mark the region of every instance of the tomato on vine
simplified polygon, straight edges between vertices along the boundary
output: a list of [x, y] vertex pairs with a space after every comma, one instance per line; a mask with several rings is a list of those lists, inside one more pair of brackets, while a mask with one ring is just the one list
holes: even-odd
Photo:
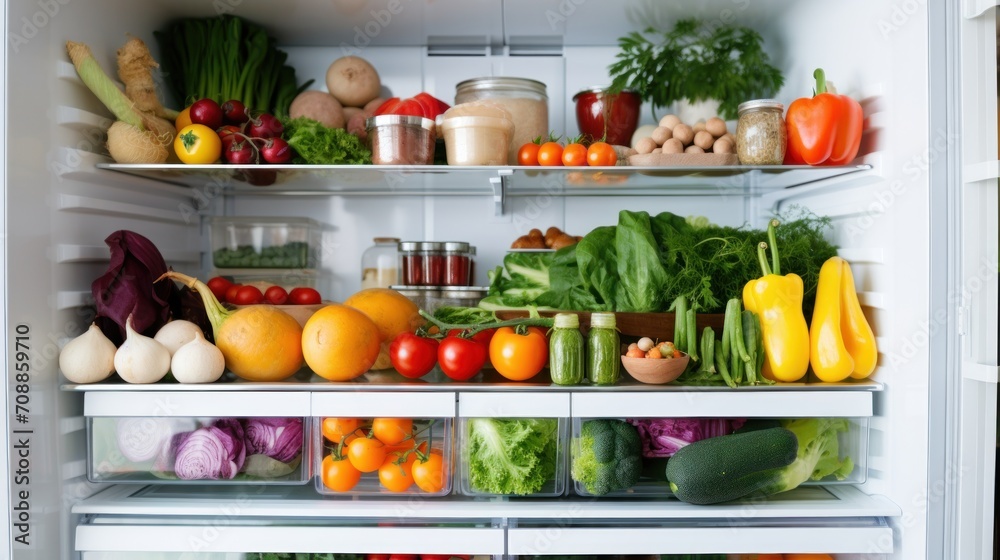
[[538, 153], [538, 164], [542, 166], [561, 166], [562, 164], [563, 147], [558, 142], [550, 141], [540, 145]]
[[505, 378], [516, 381], [522, 381], [532, 378], [543, 369], [548, 359], [548, 342], [544, 330], [538, 327], [529, 327], [524, 334], [520, 334], [512, 327], [503, 327], [498, 329], [491, 342], [489, 350], [490, 358], [494, 368]]
[[594, 142], [587, 150], [587, 161], [590, 166], [614, 166], [617, 162], [617, 154], [612, 146], [605, 142]]
[[355, 468], [364, 473], [373, 472], [379, 469], [385, 460], [387, 452], [384, 444], [380, 441], [371, 437], [359, 437], [351, 442], [347, 447], [347, 457]]

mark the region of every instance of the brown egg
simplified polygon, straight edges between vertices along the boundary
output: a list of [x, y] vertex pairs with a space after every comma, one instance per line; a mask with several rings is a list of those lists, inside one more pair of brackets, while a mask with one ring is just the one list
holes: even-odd
[[714, 139], [711, 133], [706, 130], [701, 130], [696, 133], [694, 139], [693, 144], [704, 150], [707, 150], [711, 148], [714, 142]]
[[652, 138], [646, 137], [648, 138], [643, 138], [638, 141], [634, 149], [640, 154], [647, 154], [652, 152], [659, 147], [656, 142]]
[[659, 146], [662, 146], [668, 139], [672, 138], [673, 133], [671, 128], [660, 126], [653, 131], [651, 135], [652, 140]]
[[684, 145], [680, 140], [676, 138], [672, 138], [665, 143], [662, 148], [662, 153], [669, 154], [678, 154], [683, 153], [684, 149]]
[[660, 119], [659, 123], [659, 127], [660, 126], [672, 129], [681, 123], [680, 118], [672, 114], [668, 114]]
[[726, 137], [721, 137], [714, 142], [712, 149], [713, 152], [719, 154], [729, 154], [733, 153], [733, 145]]
[[724, 120], [718, 117], [712, 117], [705, 122], [705, 129], [717, 139], [727, 133], [727, 126]]
[[692, 128], [696, 133], [700, 131], [704, 131], [706, 128], [705, 121], [703, 120], [698, 120], [692, 127]]
[[704, 150], [696, 145], [692, 145], [685, 148], [684, 152], [686, 153], [695, 154], [700, 154], [704, 153]]
[[673, 127], [673, 138], [679, 140], [683, 145], [687, 145], [691, 143], [694, 137], [694, 130], [689, 126], [683, 123]]

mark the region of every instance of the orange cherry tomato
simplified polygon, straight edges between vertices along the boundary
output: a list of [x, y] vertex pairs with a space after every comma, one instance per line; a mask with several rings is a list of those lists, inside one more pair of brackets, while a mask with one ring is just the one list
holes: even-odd
[[614, 166], [617, 162], [617, 155], [612, 146], [604, 142], [596, 142], [589, 147], [587, 151], [587, 161], [590, 166]]
[[439, 451], [431, 451], [424, 460], [418, 459], [413, 465], [411, 470], [414, 482], [423, 491], [429, 493], [436, 493], [442, 491], [446, 483], [447, 477], [445, 470], [443, 456]]
[[408, 436], [412, 436], [413, 428], [413, 423], [411, 419], [401, 418], [375, 418], [372, 425], [372, 431], [376, 439], [389, 446], [397, 445], [403, 442]]
[[321, 467], [321, 479], [325, 487], [331, 490], [339, 492], [345, 492], [351, 490], [359, 481], [361, 477], [361, 472], [354, 467], [346, 457], [335, 458], [333, 454], [329, 454], [323, 459]]
[[584, 166], [588, 165], [587, 160], [587, 149], [584, 145], [577, 143], [571, 143], [564, 148], [562, 154], [562, 164], [565, 166]]
[[519, 148], [518, 155], [518, 164], [524, 166], [538, 166], [538, 156], [540, 145], [532, 142], [523, 145]]
[[525, 335], [517, 334], [513, 327], [503, 327], [497, 330], [490, 342], [489, 353], [491, 362], [498, 373], [509, 380], [520, 381], [532, 378], [543, 369], [548, 359], [548, 341], [545, 335], [545, 331], [537, 327], [530, 327]]
[[378, 470], [379, 480], [383, 487], [392, 492], [403, 492], [410, 488], [414, 483], [414, 479], [412, 473], [412, 468], [416, 460], [416, 453], [396, 452], [387, 456]]
[[353, 466], [358, 470], [364, 473], [377, 471], [386, 459], [386, 450], [384, 444], [377, 439], [365, 437], [359, 437], [351, 442], [347, 447], [347, 456]]
[[562, 161], [563, 147], [559, 144], [555, 142], [546, 142], [540, 146], [537, 159], [540, 166], [562, 166]]
[[[356, 418], [324, 418], [322, 421], [322, 434], [328, 441], [335, 444], [339, 444], [344, 437], [353, 434], [361, 425], [361, 420]], [[346, 440], [345, 444], [350, 442]]]

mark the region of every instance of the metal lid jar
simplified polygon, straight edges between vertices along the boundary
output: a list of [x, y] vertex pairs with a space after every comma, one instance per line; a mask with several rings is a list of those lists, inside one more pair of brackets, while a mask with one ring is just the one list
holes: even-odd
[[470, 244], [466, 242], [445, 242], [443, 250], [444, 252], [445, 266], [444, 279], [443, 285], [450, 286], [469, 286], [471, 283], [471, 257]]
[[787, 132], [783, 115], [784, 105], [774, 99], [761, 99], [744, 102], [738, 106], [739, 118], [735, 135], [736, 151], [741, 165], [781, 165], [784, 160], [787, 138]]
[[545, 84], [536, 80], [512, 77], [483, 77], [463, 81], [456, 85], [455, 104], [484, 100], [494, 101], [510, 112], [514, 123], [514, 133], [508, 151], [508, 165], [517, 165], [517, 153], [521, 145], [530, 142], [537, 137], [546, 137], [549, 131], [547, 90]]

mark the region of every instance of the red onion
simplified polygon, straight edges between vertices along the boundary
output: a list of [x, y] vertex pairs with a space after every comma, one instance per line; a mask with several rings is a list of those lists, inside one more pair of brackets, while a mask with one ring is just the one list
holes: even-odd
[[288, 463], [301, 454], [303, 443], [303, 433], [302, 420], [298, 418], [250, 418], [245, 421], [245, 433], [247, 454], [262, 454], [281, 462]]

